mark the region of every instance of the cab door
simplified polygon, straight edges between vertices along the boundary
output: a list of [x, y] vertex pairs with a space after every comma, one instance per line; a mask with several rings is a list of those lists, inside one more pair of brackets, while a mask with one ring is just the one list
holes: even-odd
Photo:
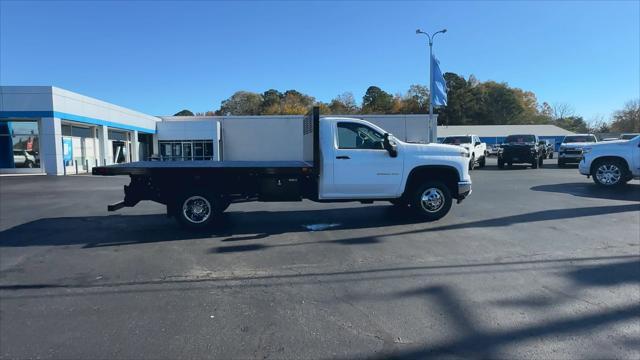
[[364, 122], [337, 121], [333, 130], [334, 135], [333, 152], [333, 182], [330, 193], [326, 197], [337, 198], [368, 199], [373, 198], [390, 198], [398, 196], [402, 182], [403, 164], [403, 155], [401, 150], [397, 157], [391, 157], [388, 151], [384, 149], [383, 144], [384, 135]]

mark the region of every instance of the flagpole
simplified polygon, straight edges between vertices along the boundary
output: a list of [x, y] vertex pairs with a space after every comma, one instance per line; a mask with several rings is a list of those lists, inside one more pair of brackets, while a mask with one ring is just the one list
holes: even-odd
[[[430, 72], [429, 81], [429, 91], [430, 95], [429, 110], [429, 121], [431, 122], [433, 115], [433, 53], [432, 55], [433, 40], [437, 34], [442, 33], [446, 33], [447, 29], [444, 29], [436, 32], [432, 35], [417, 28], [416, 34], [423, 34], [427, 36], [429, 41], [429, 68]], [[428, 132], [431, 139], [431, 124], [429, 124]]]

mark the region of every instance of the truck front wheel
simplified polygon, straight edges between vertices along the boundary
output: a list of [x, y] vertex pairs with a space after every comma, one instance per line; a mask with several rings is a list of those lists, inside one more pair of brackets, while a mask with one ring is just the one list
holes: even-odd
[[215, 197], [204, 193], [191, 193], [181, 197], [176, 203], [176, 209], [175, 213], [179, 223], [186, 228], [193, 229], [204, 229], [212, 223], [217, 214], [221, 212], [217, 201], [214, 201]]
[[437, 220], [445, 216], [450, 210], [452, 203], [452, 198], [450, 190], [444, 183], [437, 181], [431, 181], [423, 184], [417, 188], [412, 197], [411, 204], [411, 208], [421, 217], [428, 221], [432, 221]]
[[605, 160], [600, 160], [592, 166], [592, 177], [594, 182], [598, 185], [605, 187], [612, 187], [621, 185], [626, 183], [628, 178], [625, 164], [618, 160], [614, 159], [603, 159]]

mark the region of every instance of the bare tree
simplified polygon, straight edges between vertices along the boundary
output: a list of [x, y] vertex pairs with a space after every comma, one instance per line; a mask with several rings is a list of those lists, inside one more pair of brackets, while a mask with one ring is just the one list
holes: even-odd
[[563, 119], [569, 117], [571, 117], [575, 115], [575, 111], [574, 109], [570, 104], [566, 103], [554, 103], [552, 107], [552, 115], [554, 120]]

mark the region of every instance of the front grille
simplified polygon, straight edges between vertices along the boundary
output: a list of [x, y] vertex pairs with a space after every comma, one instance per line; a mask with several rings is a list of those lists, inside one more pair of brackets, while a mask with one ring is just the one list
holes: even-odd
[[531, 152], [530, 148], [526, 147], [514, 147], [512, 148], [505, 148], [504, 151], [504, 155], [506, 155], [514, 157], [524, 157], [528, 156]]
[[580, 155], [582, 154], [582, 150], [580, 149], [572, 149], [568, 150], [563, 150], [562, 153], [570, 155]]

